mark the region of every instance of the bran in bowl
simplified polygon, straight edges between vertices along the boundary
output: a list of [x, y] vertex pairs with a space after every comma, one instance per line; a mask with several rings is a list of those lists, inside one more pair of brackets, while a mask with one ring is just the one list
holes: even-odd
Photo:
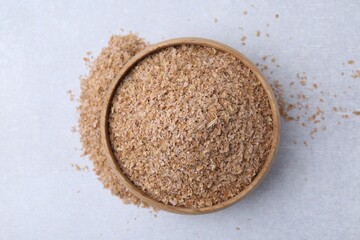
[[184, 44], [177, 46], [167, 47], [144, 58], [126, 74], [117, 88], [111, 102], [111, 108], [108, 120], [110, 145], [118, 166], [134, 186], [153, 199], [164, 204], [177, 207], [197, 209], [214, 206], [230, 199], [242, 192], [255, 179], [267, 160], [273, 144], [273, 116], [267, 92], [252, 70], [237, 58], [228, 53], [209, 47], [190, 44]]

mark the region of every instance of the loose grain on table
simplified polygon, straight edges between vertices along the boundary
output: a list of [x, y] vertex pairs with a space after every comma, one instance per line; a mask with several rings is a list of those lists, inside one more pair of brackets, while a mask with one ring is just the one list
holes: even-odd
[[85, 155], [88, 155], [93, 164], [94, 170], [104, 187], [110, 189], [113, 194], [119, 197], [126, 203], [131, 203], [136, 205], [147, 206], [125, 188], [120, 182], [113, 170], [109, 165], [101, 147], [101, 140], [99, 124], [103, 107], [104, 97], [108, 88], [116, 75], [129, 59], [146, 47], [145, 41], [132, 34], [124, 36], [112, 36], [109, 41], [108, 46], [104, 48], [96, 59], [89, 64], [90, 72], [88, 76], [82, 77], [81, 82], [81, 92], [78, 109], [79, 113], [79, 130]]

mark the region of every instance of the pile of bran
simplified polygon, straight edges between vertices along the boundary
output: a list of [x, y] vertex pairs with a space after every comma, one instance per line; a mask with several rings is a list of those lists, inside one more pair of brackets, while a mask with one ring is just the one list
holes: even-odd
[[100, 122], [101, 114], [104, 104], [104, 96], [115, 76], [130, 58], [147, 46], [144, 40], [139, 38], [135, 34], [130, 34], [125, 36], [112, 36], [109, 41], [108, 46], [104, 48], [96, 59], [89, 63], [90, 71], [88, 76], [82, 77], [81, 82], [81, 94], [79, 100], [79, 119], [78, 123], [81, 140], [85, 155], [88, 155], [93, 164], [94, 170], [104, 187], [110, 189], [113, 194], [119, 197], [126, 203], [131, 203], [140, 206], [147, 206], [139, 200], [139, 199], [129, 192], [120, 182], [108, 164], [101, 145]]

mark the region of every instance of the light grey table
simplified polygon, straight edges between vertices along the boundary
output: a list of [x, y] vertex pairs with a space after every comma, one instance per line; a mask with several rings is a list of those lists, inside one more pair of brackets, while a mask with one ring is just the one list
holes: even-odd
[[[353, 71], [360, 68], [360, 4], [358, 0], [328, 1], [279, 0], [263, 1], [202, 1], [198, 0], [186, 1], [7, 1], [1, 0], [0, 5], [0, 143], [0, 239], [277, 239], [360, 239], [360, 118], [353, 115], [348, 119], [342, 119], [341, 114], [330, 111], [333, 106], [347, 107], [349, 112], [360, 108], [360, 80], [349, 77]], [[78, 77], [87, 72], [82, 59], [90, 49], [96, 55], [106, 43], [111, 34], [121, 33], [120, 28], [138, 33], [148, 41], [155, 42], [170, 38], [189, 36], [206, 37], [226, 43], [242, 52], [255, 62], [260, 62], [263, 55], [275, 56], [279, 68], [271, 66], [273, 73], [270, 80], [279, 79], [288, 93], [298, 91], [288, 86], [291, 81], [297, 81], [295, 74], [305, 72], [309, 82], [316, 81], [326, 93], [324, 107], [327, 129], [316, 134], [314, 139], [309, 138], [309, 129], [292, 122], [283, 124], [281, 144], [277, 158], [265, 181], [247, 198], [230, 208], [210, 215], [188, 216], [159, 212], [156, 217], [148, 210], [125, 205], [105, 190], [92, 172], [76, 171], [71, 163], [92, 167], [87, 158], [81, 158], [79, 136], [69, 130], [77, 123], [76, 102], [71, 102], [66, 92], [70, 88], [78, 97], [80, 90]], [[308, 91], [312, 101], [317, 101], [317, 93]], [[354, 65], [342, 64], [351, 59], [356, 60]], [[245, 47], [240, 43], [243, 36], [247, 37]], [[256, 30], [261, 31], [261, 37], [256, 37]], [[309, 146], [304, 146], [303, 141], [308, 141]]]

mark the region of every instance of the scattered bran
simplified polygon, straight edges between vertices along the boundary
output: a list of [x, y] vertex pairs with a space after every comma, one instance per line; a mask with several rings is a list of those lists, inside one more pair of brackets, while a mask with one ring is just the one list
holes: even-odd
[[67, 93], [69, 96], [71, 102], [73, 102], [75, 99], [75, 94], [73, 94], [72, 90], [68, 90]]
[[246, 41], [247, 37], [245, 36], [244, 35], [241, 39], [241, 43], [244, 47], [246, 45]]
[[145, 41], [132, 34], [124, 36], [112, 36], [109, 41], [108, 46], [104, 48], [96, 59], [89, 64], [90, 70], [89, 75], [81, 78], [81, 92], [78, 109], [79, 113], [79, 131], [85, 155], [88, 155], [93, 164], [94, 170], [104, 187], [110, 189], [113, 194], [119, 197], [126, 203], [132, 203], [136, 205], [147, 206], [130, 193], [120, 182], [107, 162], [106, 158], [101, 147], [101, 141], [99, 124], [103, 107], [104, 97], [108, 88], [115, 76], [129, 59], [146, 47]]

